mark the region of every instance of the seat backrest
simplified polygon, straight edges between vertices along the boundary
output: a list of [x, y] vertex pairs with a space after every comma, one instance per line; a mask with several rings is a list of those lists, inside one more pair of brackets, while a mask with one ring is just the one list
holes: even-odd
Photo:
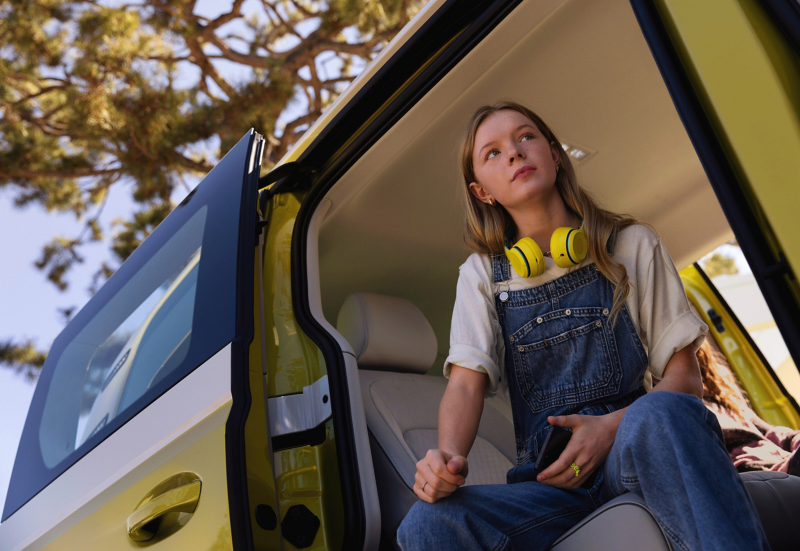
[[[367, 293], [357, 293], [347, 298], [340, 311], [336, 329], [349, 341], [357, 355], [362, 393], [381, 508], [382, 531], [386, 539], [393, 541], [398, 526], [417, 498], [412, 490], [417, 461], [430, 449], [438, 447], [438, 410], [447, 382], [443, 377], [426, 375], [436, 358], [437, 344], [432, 328], [418, 308], [405, 299]], [[486, 398], [477, 438], [468, 456], [470, 470], [466, 484], [502, 484], [506, 482], [506, 473], [516, 461], [512, 414], [509, 405], [499, 397]]]

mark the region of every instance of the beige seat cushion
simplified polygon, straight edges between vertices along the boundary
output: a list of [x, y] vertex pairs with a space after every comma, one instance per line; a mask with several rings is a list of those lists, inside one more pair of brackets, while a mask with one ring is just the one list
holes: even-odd
[[[359, 370], [360, 381], [381, 508], [382, 531], [386, 540], [394, 540], [397, 528], [417, 498], [412, 490], [417, 461], [430, 449], [438, 446], [438, 408], [448, 381], [442, 377], [383, 371]], [[515, 442], [510, 407], [498, 397], [486, 401], [475, 444], [468, 457], [470, 468], [467, 484], [503, 484], [506, 480], [506, 473], [516, 460]]]

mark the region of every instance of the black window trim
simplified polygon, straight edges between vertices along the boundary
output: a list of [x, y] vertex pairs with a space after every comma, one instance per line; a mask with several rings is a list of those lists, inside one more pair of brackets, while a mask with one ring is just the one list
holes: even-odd
[[249, 502], [246, 457], [245, 428], [252, 401], [249, 380], [249, 349], [254, 337], [254, 288], [255, 268], [254, 251], [256, 238], [258, 185], [264, 141], [263, 137], [251, 129], [247, 162], [253, 166], [248, 174], [249, 165], [245, 167], [243, 189], [241, 196], [237, 258], [235, 336], [231, 343], [231, 385], [232, 405], [226, 422], [225, 441], [226, 468], [230, 525], [233, 549], [237, 551], [253, 551], [254, 547]]
[[800, 3], [796, 0], [760, 0], [761, 5], [769, 12], [773, 21], [779, 28], [782, 32], [785, 38], [792, 46], [797, 54], [800, 55]]

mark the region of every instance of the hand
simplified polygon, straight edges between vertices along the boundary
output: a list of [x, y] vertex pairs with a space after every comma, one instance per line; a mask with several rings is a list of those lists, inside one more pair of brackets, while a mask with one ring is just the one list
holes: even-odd
[[468, 473], [468, 464], [465, 456], [450, 454], [438, 449], [430, 449], [422, 459], [416, 463], [417, 470], [413, 490], [419, 498], [429, 503], [433, 503], [439, 499], [448, 496], [465, 483], [465, 478]]
[[[581, 486], [588, 478], [606, 459], [614, 442], [617, 428], [625, 410], [620, 410], [611, 414], [599, 416], [575, 415], [548, 417], [548, 422], [553, 425], [572, 429], [573, 435], [561, 455], [550, 466], [537, 476], [537, 481], [556, 487], [566, 489], [575, 489]], [[573, 462], [579, 467], [580, 472], [577, 477], [575, 471], [571, 466]]]

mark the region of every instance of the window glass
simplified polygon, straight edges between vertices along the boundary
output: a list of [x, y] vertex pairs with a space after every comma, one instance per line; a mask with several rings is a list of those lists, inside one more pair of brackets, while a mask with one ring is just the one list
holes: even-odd
[[733, 241], [719, 247], [701, 259], [699, 263], [768, 362], [786, 389], [796, 400], [800, 400], [800, 375], [754, 277], [748, 263], [736, 242]]
[[[103, 306], [64, 351], [55, 367], [53, 381], [45, 403], [40, 433], [40, 442], [45, 465], [52, 468], [92, 436], [96, 434], [146, 392], [156, 380], [163, 379], [164, 372], [182, 361], [186, 354], [191, 335], [198, 269], [207, 210], [204, 206], [190, 218], [113, 298]], [[80, 393], [74, 393], [69, 380], [83, 380]]]

